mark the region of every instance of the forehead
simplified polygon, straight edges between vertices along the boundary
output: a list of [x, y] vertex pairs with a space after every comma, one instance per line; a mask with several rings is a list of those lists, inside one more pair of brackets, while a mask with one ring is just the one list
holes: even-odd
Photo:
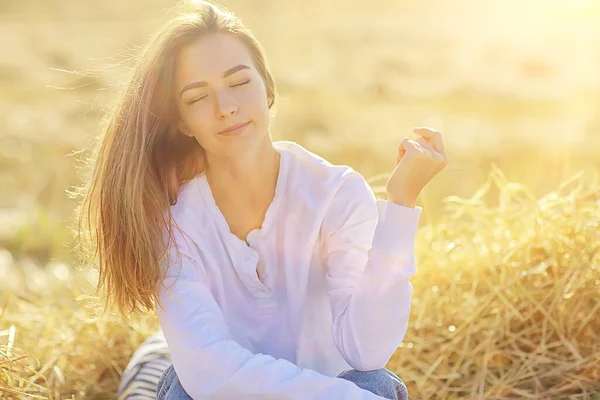
[[223, 72], [239, 64], [244, 64], [253, 67], [253, 63], [250, 53], [242, 41], [230, 35], [222, 33], [218, 33], [205, 36], [182, 48], [177, 55], [175, 78], [178, 85], [184, 85], [192, 81], [208, 81], [221, 79]]

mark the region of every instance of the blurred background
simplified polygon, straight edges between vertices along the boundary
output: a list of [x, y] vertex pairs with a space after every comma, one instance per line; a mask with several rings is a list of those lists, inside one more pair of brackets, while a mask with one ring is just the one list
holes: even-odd
[[[274, 140], [293, 140], [334, 163], [350, 165], [367, 177], [378, 195], [394, 165], [397, 144], [418, 125], [443, 131], [451, 164], [424, 189], [418, 203], [424, 207], [417, 245], [418, 273], [412, 281], [415, 288], [409, 331], [389, 366], [405, 380], [414, 399], [513, 398], [600, 398], [599, 300], [600, 224], [598, 185], [590, 183], [600, 168], [600, 0], [373, 0], [222, 0], [261, 40], [281, 94], [272, 131]], [[102, 119], [130, 75], [131, 58], [164, 21], [176, 1], [0, 0], [0, 398], [59, 398], [103, 400], [114, 397], [121, 374], [136, 347], [159, 326], [153, 314], [127, 320], [101, 319], [78, 298], [96, 285], [98, 275], [85, 269], [77, 276], [72, 232], [75, 202], [67, 193], [83, 183], [84, 159], [100, 132]], [[553, 192], [580, 171], [579, 192]], [[528, 200], [512, 202], [524, 193]]]
[[[416, 126], [430, 126], [444, 132], [452, 164], [427, 187], [420, 200], [426, 206], [423, 224], [435, 223], [440, 217], [441, 200], [448, 195], [470, 196], [484, 182], [492, 164], [498, 165], [511, 180], [523, 183], [540, 196], [579, 170], [592, 170], [600, 166], [600, 2], [593, 0], [461, 0], [394, 1], [280, 0], [228, 0], [221, 3], [236, 13], [255, 33], [264, 46], [281, 95], [273, 131], [274, 140], [293, 140], [335, 163], [347, 163], [368, 177], [391, 173], [397, 143]], [[123, 1], [0, 0], [0, 246], [16, 257], [29, 256], [43, 263], [53, 259], [71, 259], [71, 217], [75, 204], [65, 192], [81, 181], [77, 152], [87, 151], [100, 131], [101, 117], [128, 76], [128, 60], [165, 19], [165, 10], [176, 3], [168, 0]]]

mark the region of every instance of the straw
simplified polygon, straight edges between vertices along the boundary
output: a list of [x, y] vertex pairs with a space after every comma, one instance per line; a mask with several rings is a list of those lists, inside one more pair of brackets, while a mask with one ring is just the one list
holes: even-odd
[[[444, 219], [438, 224], [421, 228], [417, 240], [417, 273], [412, 279], [414, 294], [409, 329], [401, 345], [386, 366], [401, 377], [408, 387], [411, 399], [600, 399], [600, 189], [596, 178], [587, 183], [580, 173], [539, 200], [521, 185], [509, 182], [499, 169], [493, 167], [485, 185], [471, 198], [446, 197]], [[154, 315], [134, 316], [126, 322], [113, 314], [98, 318], [98, 309], [102, 300], [89, 297], [98, 276], [92, 271], [66, 274], [64, 266], [53, 264], [44, 268], [27, 261], [27, 269], [11, 267], [0, 282], [0, 399], [102, 399], [115, 398], [120, 376], [136, 348], [159, 327]], [[35, 280], [27, 279], [33, 273]]]
[[[600, 398], [600, 241], [600, 192], [596, 175], [592, 183], [584, 183], [583, 174], [578, 174], [541, 199], [535, 199], [523, 186], [509, 183], [500, 170], [494, 167], [485, 186], [472, 199], [446, 198], [447, 218], [443, 223], [421, 229], [417, 246], [418, 274], [413, 278], [414, 296], [409, 329], [402, 345], [387, 366], [406, 382], [412, 398], [426, 399], [593, 398]], [[498, 194], [498, 206], [491, 207], [482, 201], [494, 189]]]

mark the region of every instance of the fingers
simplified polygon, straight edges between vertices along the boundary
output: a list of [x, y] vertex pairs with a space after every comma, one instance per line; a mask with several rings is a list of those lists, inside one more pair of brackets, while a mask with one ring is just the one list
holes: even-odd
[[404, 137], [398, 146], [398, 152], [395, 165], [397, 166], [405, 155], [409, 154], [413, 157], [425, 156], [430, 152], [425, 149], [417, 142], [408, 138], [409, 137]]
[[436, 161], [444, 168], [448, 164], [447, 155], [446, 157], [440, 153], [426, 137], [422, 136], [415, 140], [412, 140], [407, 137], [404, 137], [398, 146], [398, 154], [396, 160], [396, 167], [406, 154], [411, 154], [417, 157], [426, 157]]
[[405, 147], [407, 144], [407, 140], [410, 140], [406, 137], [402, 139], [402, 140], [398, 146], [397, 149], [397, 155], [395, 165], [397, 166], [406, 153], [406, 151]]
[[438, 131], [430, 128], [422, 127], [418, 127], [413, 129], [415, 133], [427, 139], [428, 142], [432, 145], [434, 149], [444, 157], [444, 159], [447, 159], [446, 149], [443, 141], [442, 134]]
[[398, 152], [395, 164], [397, 166], [399, 164], [405, 153], [405, 150], [401, 149], [398, 149]]
[[404, 137], [398, 146], [398, 150], [399, 152], [410, 153], [424, 153], [428, 152], [421, 146], [421, 144], [414, 140], [409, 139], [408, 137]]
[[399, 144], [397, 149], [406, 151], [408, 145], [409, 147], [411, 142], [413, 141], [408, 138], [408, 137], [404, 137]]
[[407, 153], [411, 153], [420, 151], [420, 147], [415, 141], [408, 138], [409, 137], [404, 137], [398, 146], [399, 158], [402, 158], [403, 155]]
[[416, 140], [416, 142], [429, 152], [431, 153], [434, 159], [439, 160], [443, 160], [443, 156], [436, 150], [433, 147], [425, 138], [421, 137]]

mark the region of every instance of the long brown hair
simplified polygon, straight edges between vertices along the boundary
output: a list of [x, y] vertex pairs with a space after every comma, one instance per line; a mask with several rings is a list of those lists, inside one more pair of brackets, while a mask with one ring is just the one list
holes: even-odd
[[265, 84], [265, 89], [272, 100], [269, 108], [273, 106], [276, 93], [275, 83], [268, 69], [262, 46], [240, 20], [230, 12], [208, 1], [188, 1], [176, 10], [176, 14], [157, 31], [137, 58], [132, 77], [109, 113], [106, 126], [91, 157], [92, 173], [81, 191], [83, 198], [76, 212], [78, 219], [78, 245], [85, 259], [98, 266], [99, 278], [96, 295], [102, 290], [105, 297], [104, 312], [113, 304], [122, 315], [150, 310], [155, 308], [157, 286], [163, 278], [161, 263], [167, 254], [168, 244], [173, 237], [174, 222], [169, 207], [176, 203], [178, 191], [182, 184], [201, 173], [203, 169], [204, 151], [196, 140], [181, 133], [177, 127], [178, 114], [172, 87], [175, 62], [179, 50], [205, 35], [218, 32], [231, 34], [246, 45]]

